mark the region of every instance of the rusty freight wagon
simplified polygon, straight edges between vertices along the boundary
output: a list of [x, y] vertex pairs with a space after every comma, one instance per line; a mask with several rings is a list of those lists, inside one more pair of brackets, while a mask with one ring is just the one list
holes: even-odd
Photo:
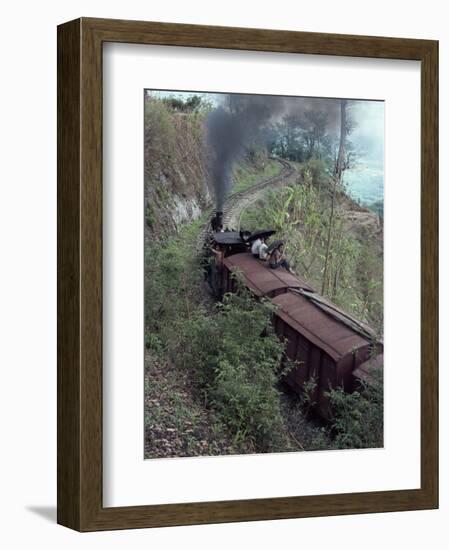
[[312, 287], [299, 277], [283, 269], [272, 270], [267, 267], [267, 263], [257, 259], [248, 253], [238, 253], [227, 257], [224, 261], [223, 270], [223, 288], [224, 292], [235, 292], [237, 282], [233, 274], [237, 273], [241, 273], [243, 277], [245, 285], [258, 297], [264, 296], [272, 298], [286, 292], [290, 288], [301, 289], [313, 291]]
[[287, 375], [286, 382], [296, 392], [302, 391], [304, 382], [313, 378], [316, 384], [312, 398], [316, 405], [317, 412], [324, 418], [328, 417], [328, 400], [325, 394], [331, 387], [343, 386], [346, 391], [353, 391], [361, 366], [383, 352], [383, 346], [369, 327], [343, 311], [334, 304], [316, 293], [311, 286], [298, 276], [290, 273], [282, 268], [271, 270], [265, 262], [256, 259], [249, 252], [229, 255], [224, 259], [222, 271], [222, 291], [227, 292], [235, 292], [236, 286], [235, 273], [239, 273], [245, 286], [251, 290], [256, 297], [269, 297], [277, 307], [273, 319], [276, 334], [286, 343], [285, 355], [297, 364]]
[[317, 383], [310, 398], [316, 403], [318, 412], [326, 419], [329, 414], [329, 405], [326, 393], [332, 387], [342, 387], [347, 391], [353, 391], [357, 376], [356, 370], [382, 351], [383, 347], [369, 328], [344, 312], [336, 306], [315, 293], [288, 290], [287, 292], [274, 298], [273, 302], [277, 307], [274, 317], [275, 331], [281, 339], [286, 341], [285, 355], [298, 364], [287, 374], [286, 383], [296, 391], [301, 391], [305, 382], [312, 379]]

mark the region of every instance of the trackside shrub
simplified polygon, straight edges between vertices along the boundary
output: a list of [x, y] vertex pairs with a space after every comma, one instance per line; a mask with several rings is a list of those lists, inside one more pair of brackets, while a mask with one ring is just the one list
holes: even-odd
[[255, 300], [248, 291], [241, 289], [240, 293], [226, 295], [216, 314], [207, 318], [200, 315], [185, 324], [182, 348], [182, 361], [185, 368], [189, 368], [203, 386], [208, 405], [220, 413], [221, 417], [232, 430], [237, 439], [242, 438], [251, 440], [255, 449], [261, 452], [275, 449], [282, 443], [283, 423], [280, 409], [279, 392], [276, 388], [277, 377], [276, 373], [280, 363], [283, 347], [274, 333], [271, 324], [272, 307], [268, 302]]
[[332, 412], [331, 429], [334, 435], [333, 446], [340, 449], [369, 448], [383, 447], [383, 386], [380, 372], [373, 372], [371, 383], [362, 382], [361, 390], [350, 393], [345, 393], [342, 388], [332, 389], [328, 394], [330, 399]]

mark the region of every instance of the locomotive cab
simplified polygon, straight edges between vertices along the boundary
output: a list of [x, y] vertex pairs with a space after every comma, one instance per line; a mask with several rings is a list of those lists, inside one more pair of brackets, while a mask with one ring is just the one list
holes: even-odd
[[241, 232], [233, 231], [226, 231], [222, 232], [217, 232], [213, 234], [213, 245], [222, 251], [225, 257], [248, 251], [248, 246], [247, 236], [249, 236], [249, 232], [239, 231]]

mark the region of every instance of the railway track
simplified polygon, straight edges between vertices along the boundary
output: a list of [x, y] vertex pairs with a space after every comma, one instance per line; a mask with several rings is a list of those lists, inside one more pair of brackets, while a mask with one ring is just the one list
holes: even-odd
[[[288, 162], [282, 159], [274, 158], [282, 167], [281, 173], [261, 181], [246, 189], [230, 195], [226, 201], [223, 208], [223, 226], [239, 230], [240, 223], [239, 219], [243, 210], [258, 199], [261, 193], [268, 188], [272, 188], [285, 183], [295, 172], [295, 168]], [[197, 249], [198, 253], [203, 247], [206, 239], [211, 230], [210, 225], [210, 220], [204, 226], [200, 233], [198, 238]]]

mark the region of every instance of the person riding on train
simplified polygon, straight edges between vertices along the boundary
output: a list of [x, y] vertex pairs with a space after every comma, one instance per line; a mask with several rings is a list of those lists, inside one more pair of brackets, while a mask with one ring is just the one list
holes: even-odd
[[268, 246], [266, 242], [266, 239], [262, 238], [261, 241], [262, 241], [259, 248], [259, 259], [264, 261], [268, 260], [269, 256], [268, 250]]
[[291, 268], [289, 263], [284, 254], [284, 244], [282, 241], [270, 251], [269, 263], [269, 267], [273, 269], [278, 269], [276, 268], [282, 267], [294, 274], [294, 272]]
[[257, 238], [252, 244], [251, 248], [251, 252], [252, 254], [255, 258], [259, 258], [259, 254], [260, 246], [261, 246], [263, 242], [263, 238]]

